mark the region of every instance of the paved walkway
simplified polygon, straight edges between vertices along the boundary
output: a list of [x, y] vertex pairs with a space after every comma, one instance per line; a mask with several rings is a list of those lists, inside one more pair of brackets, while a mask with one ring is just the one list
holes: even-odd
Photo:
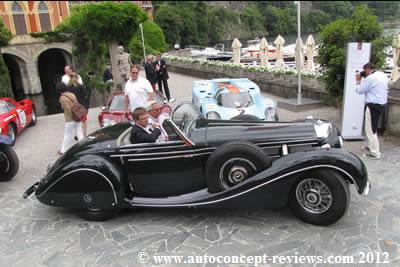
[[[293, 216], [287, 209], [277, 210], [248, 209], [242, 210], [218, 209], [172, 209], [168, 210], [146, 209], [125, 211], [113, 220], [105, 222], [86, 222], [77, 217], [73, 211], [45, 206], [33, 198], [25, 200], [21, 197], [24, 190], [41, 177], [47, 165], [56, 159], [63, 131], [63, 119], [61, 114], [39, 118], [36, 126], [28, 129], [18, 137], [15, 147], [21, 162], [21, 168], [17, 176], [11, 181], [0, 184], [0, 266], [195, 266], [215, 266], [215, 264], [171, 264], [157, 265], [152, 258], [145, 264], [138, 263], [138, 253], [145, 252], [150, 255], [163, 255], [258, 256], [265, 254], [269, 256], [323, 256], [324, 261], [330, 255], [354, 256], [354, 263], [358, 262], [363, 254], [373, 256], [373, 263], [358, 266], [400, 266], [400, 148], [396, 139], [381, 138], [383, 145], [383, 157], [381, 161], [365, 160], [372, 185], [372, 190], [368, 196], [359, 196], [351, 186], [351, 201], [348, 213], [336, 224], [326, 227], [318, 227], [303, 223]], [[195, 78], [172, 73], [170, 81], [172, 94], [178, 101], [191, 100], [191, 84]], [[327, 107], [307, 112], [296, 113], [280, 110], [280, 120], [290, 120], [304, 118], [309, 115], [339, 122], [339, 111], [333, 108]], [[95, 108], [89, 112], [89, 132], [98, 128], [97, 115], [101, 109]], [[346, 142], [344, 147], [360, 155], [362, 142]], [[291, 264], [287, 263], [275, 266], [322, 266], [322, 264]], [[376, 264], [378, 259], [382, 262], [387, 259], [389, 264]], [[262, 266], [274, 266], [270, 261]], [[219, 266], [238, 266], [233, 264], [223, 264]], [[254, 266], [249, 263], [240, 266]], [[336, 266], [353, 266], [337, 264]]]

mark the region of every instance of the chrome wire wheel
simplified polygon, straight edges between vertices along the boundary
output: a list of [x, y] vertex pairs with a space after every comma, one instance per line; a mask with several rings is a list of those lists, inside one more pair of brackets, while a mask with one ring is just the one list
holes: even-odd
[[308, 212], [315, 214], [321, 214], [327, 211], [331, 207], [333, 198], [331, 191], [325, 183], [320, 180], [312, 178], [308, 178], [303, 180], [297, 185], [296, 190], [296, 199], [300, 206]]
[[231, 187], [242, 182], [254, 174], [257, 170], [256, 166], [249, 160], [244, 158], [233, 158], [226, 161], [220, 168], [219, 177], [221, 181], [225, 188]]

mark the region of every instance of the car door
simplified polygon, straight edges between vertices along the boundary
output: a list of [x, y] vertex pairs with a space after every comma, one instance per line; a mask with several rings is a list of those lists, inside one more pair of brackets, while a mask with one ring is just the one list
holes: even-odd
[[205, 147], [189, 146], [182, 141], [170, 141], [161, 143], [131, 144], [120, 147], [118, 152], [121, 156], [126, 169], [128, 179], [133, 188], [135, 195], [147, 197], [164, 197], [182, 194], [195, 191], [206, 187], [203, 171], [205, 163], [212, 150]]

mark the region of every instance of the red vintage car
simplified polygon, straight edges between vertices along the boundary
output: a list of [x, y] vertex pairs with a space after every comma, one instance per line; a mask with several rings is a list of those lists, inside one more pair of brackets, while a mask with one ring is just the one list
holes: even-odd
[[98, 117], [98, 122], [99, 120], [100, 127], [104, 127], [113, 125], [117, 123], [128, 121], [128, 119], [125, 115], [124, 106], [125, 108], [125, 95], [122, 93], [117, 93], [113, 95], [112, 95], [106, 106], [101, 107], [101, 112]]
[[28, 99], [24, 99], [18, 102], [10, 98], [0, 98], [0, 134], [8, 136], [11, 140], [11, 145], [15, 144], [16, 136], [27, 127], [32, 126], [36, 124], [37, 118], [34, 105], [32, 101]]
[[[100, 127], [105, 127], [113, 125], [117, 123], [130, 121], [132, 118], [131, 114], [127, 115], [125, 113], [125, 93], [114, 93], [111, 97], [106, 106], [101, 107], [101, 111], [98, 117]], [[171, 114], [172, 108], [167, 104], [163, 104], [162, 110], [166, 113]], [[157, 102], [162, 103], [162, 98], [156, 95]]]

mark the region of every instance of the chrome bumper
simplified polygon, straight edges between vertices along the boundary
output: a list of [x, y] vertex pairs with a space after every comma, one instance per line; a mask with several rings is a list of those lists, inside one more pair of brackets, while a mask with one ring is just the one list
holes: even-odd
[[368, 195], [369, 192], [371, 188], [371, 185], [369, 181], [367, 181], [367, 183], [362, 193], [364, 195]]

